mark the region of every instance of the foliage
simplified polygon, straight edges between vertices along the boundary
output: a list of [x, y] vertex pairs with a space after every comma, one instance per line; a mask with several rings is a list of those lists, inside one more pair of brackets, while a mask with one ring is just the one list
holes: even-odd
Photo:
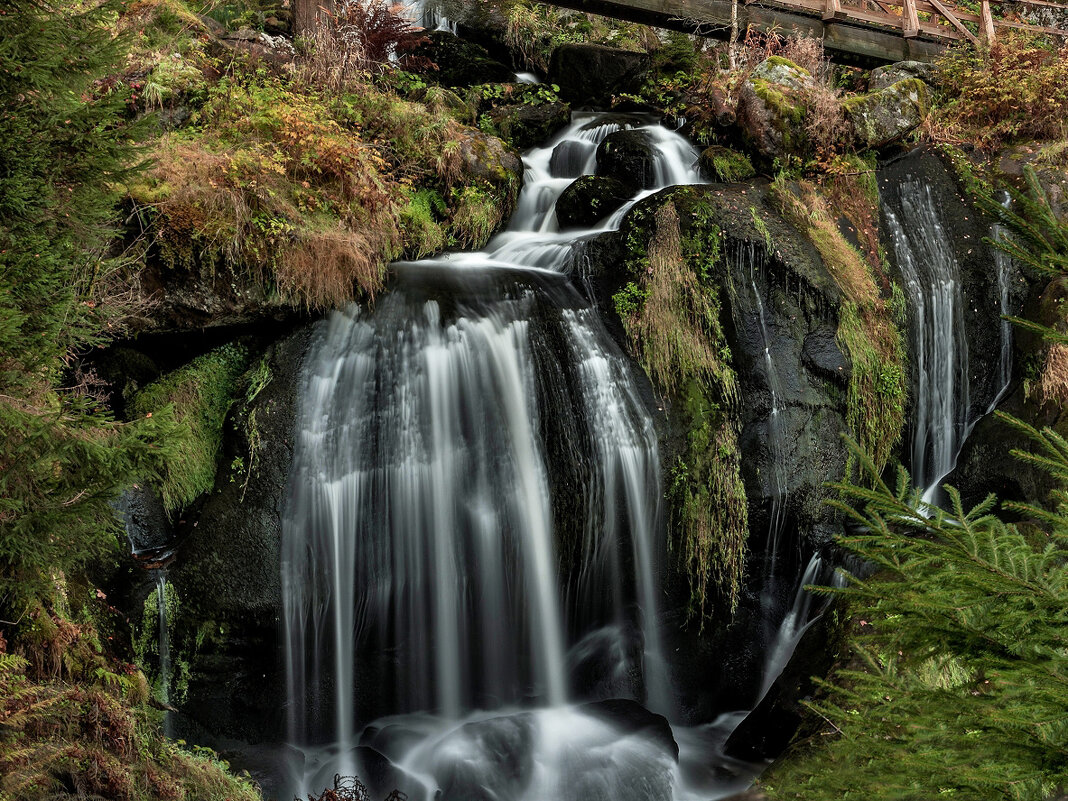
[[168, 374], [143, 389], [134, 396], [130, 405], [130, 415], [150, 418], [161, 411], [170, 410], [176, 420], [179, 442], [161, 473], [160, 490], [165, 508], [170, 512], [178, 511], [214, 486], [218, 455], [221, 450], [223, 425], [234, 396], [238, 381], [248, 362], [248, 354], [243, 347], [231, 344], [202, 355], [183, 367]]
[[648, 242], [631, 241], [628, 271], [635, 278], [615, 296], [616, 309], [644, 367], [659, 389], [673, 402], [687, 435], [686, 450], [675, 467], [671, 492], [676, 520], [683, 539], [679, 552], [691, 584], [690, 616], [703, 624], [712, 614], [713, 589], [719, 588], [732, 611], [737, 604], [745, 562], [745, 544], [748, 527], [746, 496], [740, 475], [737, 419], [733, 412], [738, 402], [737, 384], [720, 319], [720, 302], [717, 290], [708, 278], [720, 255], [719, 230], [709, 218], [693, 221], [690, 236], [681, 235], [679, 213], [670, 201], [656, 210]]
[[563, 44], [588, 42], [609, 45], [635, 51], [653, 51], [660, 47], [660, 42], [653, 30], [647, 27], [591, 14], [585, 14], [527, 0], [503, 3], [508, 20], [507, 41], [510, 47], [527, 66], [547, 72], [552, 51]]
[[74, 570], [115, 545], [116, 521], [108, 503], [137, 475], [152, 475], [167, 454], [163, 443], [173, 429], [167, 415], [133, 425], [117, 425], [94, 396], [92, 377], [77, 377], [67, 370], [78, 351], [106, 342], [136, 310], [117, 278], [118, 260], [105, 258], [114, 223], [118, 185], [130, 176], [134, 153], [129, 138], [137, 132], [122, 123], [129, 95], [105, 79], [120, 60], [122, 42], [104, 30], [116, 11], [112, 4], [48, 7], [30, 2], [8, 3], [0, 15], [0, 611], [7, 620], [18, 620], [28, 606], [54, 592], [51, 576]]
[[[843, 546], [877, 568], [871, 579], [853, 578], [848, 588], [831, 591], [847, 600], [860, 626], [851, 636], [854, 660], [823, 685], [827, 696], [811, 706], [831, 727], [768, 779], [776, 799], [926, 799], [948, 796], [965, 801], [1004, 799], [1042, 801], [1065, 788], [1068, 777], [1068, 492], [1055, 490], [1055, 511], [1014, 504], [1013, 512], [1035, 520], [1035, 526], [1012, 526], [993, 514], [993, 496], [969, 511], [962, 508], [959, 493], [947, 486], [948, 511], [925, 504], [902, 468], [892, 489], [862, 449], [849, 443], [863, 471], [863, 481], [836, 485], [843, 495], [838, 507], [858, 524], [856, 532], [840, 540]], [[1038, 452], [1013, 454], [1050, 472], [1063, 487], [1068, 479], [1068, 442], [1048, 428], [1041, 432], [1005, 416], [1001, 417], [1038, 445]]]
[[1055, 49], [1033, 35], [1021, 32], [1001, 30], [996, 42], [988, 48], [949, 48], [938, 65], [946, 102], [936, 113], [932, 132], [937, 138], [971, 142], [990, 147], [1020, 138], [1064, 138], [1068, 105], [1068, 45]]
[[[26, 625], [23, 640], [34, 640], [27, 657], [7, 652], [5, 640], [0, 636], [0, 799], [22, 801], [73, 796], [136, 801], [163, 799], [198, 801], [255, 801], [261, 797], [249, 779], [228, 776], [227, 766], [208, 749], [194, 747], [191, 751], [160, 736], [159, 713], [148, 707], [147, 682], [135, 666], [105, 657], [96, 627], [90, 620], [76, 624], [57, 613], [38, 608], [32, 623]], [[106, 616], [102, 595], [81, 587], [91, 605]], [[48, 655], [49, 661], [40, 662], [41, 655]]]

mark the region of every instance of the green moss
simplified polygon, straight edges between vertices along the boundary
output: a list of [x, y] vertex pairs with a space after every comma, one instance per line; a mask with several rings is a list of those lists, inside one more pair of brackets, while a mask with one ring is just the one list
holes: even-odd
[[169, 407], [173, 407], [175, 418], [183, 432], [174, 456], [166, 465], [159, 488], [166, 510], [173, 512], [186, 506], [214, 485], [217, 459], [221, 448], [223, 424], [238, 384], [238, 379], [247, 367], [248, 355], [243, 347], [231, 344], [209, 352], [147, 386], [133, 397], [130, 409], [132, 417], [149, 416]]
[[714, 144], [701, 153], [700, 163], [704, 173], [709, 179], [725, 183], [747, 180], [755, 176], [756, 172], [748, 156], [726, 147]]
[[422, 189], [412, 193], [408, 205], [401, 211], [401, 224], [404, 232], [405, 252], [407, 256], [418, 259], [442, 250], [446, 242], [446, 236], [442, 223], [442, 216], [447, 210], [446, 204], [440, 194], [433, 190]]
[[[746, 498], [740, 475], [740, 457], [737, 446], [737, 382], [721, 321], [721, 301], [715, 285], [710, 279], [721, 253], [720, 231], [708, 206], [689, 207], [686, 190], [679, 190], [672, 200], [656, 208], [640, 205], [628, 219], [626, 267], [633, 279], [615, 297], [616, 307], [643, 367], [666, 397], [686, 434], [685, 445], [674, 470], [670, 493], [673, 523], [680, 541], [676, 550], [691, 586], [690, 615], [702, 624], [711, 616], [715, 589], [734, 610], [740, 593], [748, 525]], [[684, 235], [675, 201], [686, 206]]]
[[453, 233], [462, 245], [477, 249], [486, 244], [502, 220], [503, 215], [500, 201], [482, 188], [475, 186], [469, 186], [462, 189], [457, 196], [456, 210], [453, 216], [452, 223]]

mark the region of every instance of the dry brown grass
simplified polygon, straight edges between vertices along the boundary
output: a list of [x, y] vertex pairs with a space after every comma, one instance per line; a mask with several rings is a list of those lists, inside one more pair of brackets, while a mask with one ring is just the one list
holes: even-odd
[[332, 306], [352, 297], [357, 287], [371, 297], [381, 288], [384, 263], [400, 256], [401, 234], [394, 218], [388, 217], [393, 224], [350, 228], [337, 227], [321, 231], [309, 231], [284, 249], [279, 257], [275, 270], [279, 288], [284, 294], [299, 296], [308, 307], [317, 308]]
[[1038, 387], [1039, 395], [1044, 402], [1052, 402], [1062, 406], [1068, 404], [1068, 345], [1061, 343], [1053, 343], [1047, 350]]

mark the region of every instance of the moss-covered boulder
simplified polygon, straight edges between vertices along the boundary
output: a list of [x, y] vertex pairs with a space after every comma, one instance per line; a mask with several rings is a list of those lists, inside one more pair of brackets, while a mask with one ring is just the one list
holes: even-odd
[[613, 94], [634, 92], [641, 86], [651, 65], [651, 59], [648, 53], [595, 44], [564, 44], [553, 50], [548, 74], [552, 82], [560, 86], [560, 95], [571, 104], [607, 106]]
[[903, 61], [873, 69], [869, 76], [869, 90], [874, 91], [884, 89], [902, 80], [917, 78], [931, 85], [936, 85], [938, 78], [937, 67], [932, 64], [916, 61]]
[[596, 150], [596, 174], [615, 179], [629, 186], [637, 188], [650, 188], [656, 185], [655, 166], [658, 154], [654, 141], [648, 132], [641, 130], [623, 130], [607, 135]]
[[897, 82], [886, 88], [868, 94], [846, 99], [842, 104], [842, 108], [853, 129], [856, 143], [860, 148], [879, 148], [897, 142], [921, 124], [929, 109], [929, 91], [927, 85], [919, 78], [909, 78]]
[[750, 160], [746, 155], [726, 147], [718, 145], [712, 145], [704, 150], [701, 154], [698, 164], [701, 175], [708, 180], [723, 183], [730, 183], [747, 180], [755, 176], [756, 172]]
[[633, 188], [615, 178], [603, 176], [590, 175], [578, 178], [563, 191], [556, 204], [556, 212], [561, 228], [588, 228], [618, 209], [634, 195]]
[[737, 122], [748, 144], [759, 154], [768, 160], [802, 155], [807, 148], [808, 140], [804, 124], [809, 97], [815, 86], [815, 81], [807, 71], [785, 58], [773, 56], [758, 65], [742, 86], [738, 109]]
[[[498, 137], [468, 129], [457, 139], [457, 149], [461, 173], [467, 180], [475, 182], [482, 181], [496, 188], [507, 190], [506, 195], [516, 192], [521, 184], [524, 170], [521, 156]], [[510, 213], [510, 207], [505, 213]]]

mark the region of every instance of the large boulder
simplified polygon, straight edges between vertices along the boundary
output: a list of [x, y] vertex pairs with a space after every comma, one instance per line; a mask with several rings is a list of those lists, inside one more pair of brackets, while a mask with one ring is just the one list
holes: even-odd
[[561, 228], [588, 228], [618, 209], [634, 195], [632, 187], [616, 178], [604, 176], [588, 175], [577, 179], [565, 189], [558, 199], [556, 205], [557, 217]]
[[[505, 196], [514, 196], [522, 180], [524, 169], [520, 155], [497, 137], [469, 129], [458, 140], [462, 173], [470, 179], [485, 182], [495, 187], [509, 190]], [[507, 209], [504, 216], [506, 220], [511, 209]]]
[[448, 31], [433, 31], [427, 34], [428, 42], [419, 48], [416, 53], [427, 58], [437, 66], [436, 70], [421, 70], [430, 78], [448, 87], [466, 87], [479, 84], [511, 81], [514, 74], [511, 68], [490, 56], [486, 49], [475, 43], [466, 41]]
[[768, 160], [802, 154], [807, 146], [808, 138], [805, 128], [805, 116], [811, 93], [816, 87], [815, 79], [804, 69], [783, 57], [773, 56], [760, 63], [742, 86], [739, 103], [737, 121], [747, 142], [755, 151]]
[[612, 178], [634, 188], [650, 188], [655, 186], [655, 164], [658, 158], [658, 151], [650, 134], [643, 130], [622, 130], [608, 135], [599, 145], [596, 152], [596, 175]]
[[917, 78], [932, 86], [937, 83], [937, 69], [935, 65], [917, 61], [903, 61], [873, 69], [869, 76], [869, 90], [875, 91], [887, 88], [900, 81], [912, 78]]
[[918, 78], [909, 78], [897, 82], [886, 88], [868, 94], [846, 99], [842, 104], [842, 108], [853, 129], [857, 145], [862, 148], [880, 148], [900, 140], [921, 124], [929, 109], [929, 93], [927, 85]]
[[572, 104], [583, 105], [608, 106], [612, 95], [634, 91], [640, 87], [651, 64], [649, 54], [596, 44], [565, 44], [555, 49], [552, 54], [549, 73], [551, 81], [559, 86], [561, 96]]

